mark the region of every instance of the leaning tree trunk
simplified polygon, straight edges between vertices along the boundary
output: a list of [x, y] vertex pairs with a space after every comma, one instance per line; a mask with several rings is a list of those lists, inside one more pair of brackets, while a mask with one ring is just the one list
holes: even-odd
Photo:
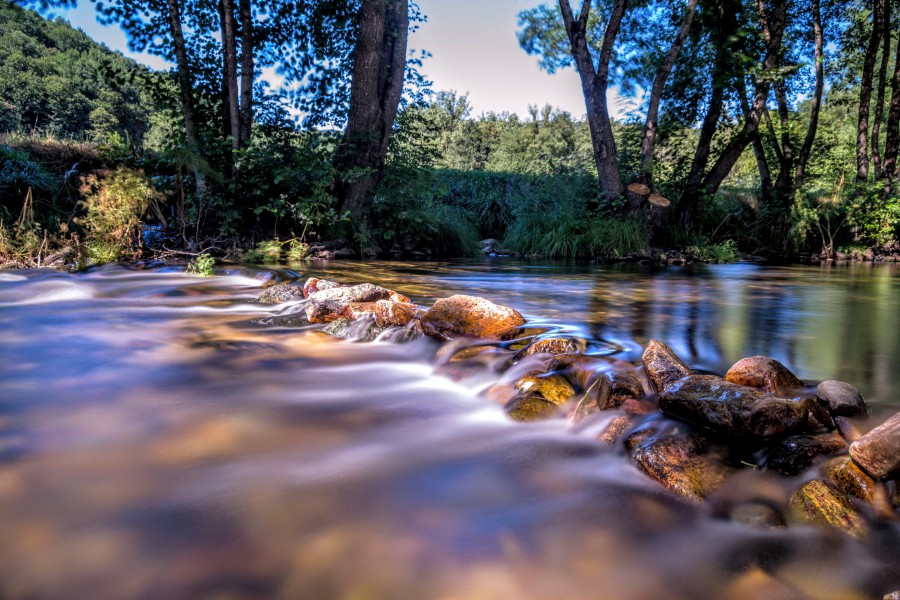
[[241, 26], [241, 79], [240, 102], [240, 130], [239, 135], [240, 147], [245, 147], [250, 143], [252, 132], [252, 102], [254, 75], [254, 60], [253, 56], [254, 46], [254, 31], [251, 0], [239, 0], [239, 6]]
[[794, 190], [800, 189], [804, 182], [806, 166], [811, 153], [812, 147], [816, 136], [824, 84], [824, 60], [823, 56], [824, 36], [821, 22], [820, 5], [819, 0], [812, 0], [812, 18], [814, 38], [815, 87], [810, 110], [810, 120], [804, 140], [799, 152], [794, 178]]
[[867, 45], [860, 85], [857, 138], [857, 169], [856, 180], [859, 185], [867, 182], [869, 171], [868, 138], [869, 118], [874, 67], [882, 32], [882, 22], [885, 11], [884, 6], [886, 0], [873, 0], [874, 8], [872, 31]]
[[339, 174], [336, 192], [342, 211], [349, 211], [351, 218], [357, 223], [365, 220], [367, 196], [380, 180], [384, 166], [390, 132], [399, 106], [404, 78], [409, 21], [408, 16], [408, 0], [363, 0], [359, 18], [358, 38], [353, 53], [350, 102], [347, 125], [335, 157], [335, 167]]
[[652, 184], [652, 166], [657, 132], [659, 108], [662, 96], [668, 77], [687, 38], [694, 16], [698, 0], [689, 0], [687, 10], [682, 21], [680, 28], [655, 76], [651, 89], [647, 114], [643, 130], [641, 149], [641, 182], [649, 186]]
[[881, 173], [880, 134], [881, 124], [884, 118], [884, 109], [887, 73], [891, 44], [891, 0], [884, 0], [884, 12], [882, 16], [882, 54], [878, 76], [878, 85], [874, 116], [872, 128], [871, 150], [874, 179], [877, 180], [881, 178]]
[[193, 99], [193, 84], [183, 32], [180, 9], [178, 0], [167, 0], [169, 23], [175, 49], [177, 72], [185, 131], [185, 137], [189, 158], [189, 166], [193, 175], [197, 197], [198, 227], [202, 217], [202, 199], [206, 192], [206, 184], [199, 167], [199, 155], [200, 149], [198, 140], [196, 116]]
[[898, 150], [900, 150], [900, 43], [898, 43], [895, 58], [894, 70], [892, 78], [892, 91], [888, 115], [884, 158], [882, 166], [882, 175], [885, 180], [883, 191], [883, 195], [885, 199], [891, 194], [893, 181], [896, 177], [897, 169]]
[[572, 55], [580, 78], [587, 111], [587, 115], [593, 150], [601, 190], [606, 198], [613, 199], [621, 196], [623, 189], [617, 161], [616, 149], [606, 96], [609, 78], [609, 67], [614, 42], [627, 6], [627, 0], [616, 0], [605, 31], [596, 68], [586, 39], [587, 25], [591, 7], [591, 0], [583, 0], [580, 12], [577, 19], [573, 14], [568, 0], [558, 0], [565, 25]]

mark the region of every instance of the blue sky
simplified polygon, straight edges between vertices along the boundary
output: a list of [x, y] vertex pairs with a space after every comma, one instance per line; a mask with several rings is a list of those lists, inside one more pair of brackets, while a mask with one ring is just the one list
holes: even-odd
[[[584, 103], [577, 74], [571, 68], [550, 76], [539, 68], [536, 57], [529, 56], [519, 47], [516, 35], [517, 13], [543, 3], [539, 0], [419, 0], [419, 5], [428, 19], [409, 40], [410, 49], [426, 49], [433, 55], [425, 63], [423, 71], [432, 80], [434, 91], [451, 90], [468, 94], [475, 117], [483, 112], [514, 112], [524, 117], [530, 104], [542, 106], [548, 103], [578, 116], [585, 114]], [[92, 37], [154, 68], [168, 68], [158, 57], [134, 54], [128, 51], [125, 36], [117, 27], [104, 27], [97, 23], [93, 5], [85, 0], [81, 0], [78, 8], [61, 14]], [[610, 90], [611, 113], [620, 117], [628, 108], [615, 91]]]

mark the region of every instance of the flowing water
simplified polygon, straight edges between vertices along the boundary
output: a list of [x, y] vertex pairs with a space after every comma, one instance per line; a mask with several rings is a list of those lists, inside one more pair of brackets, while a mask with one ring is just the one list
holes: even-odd
[[[835, 531], [795, 523], [785, 530], [761, 530], [724, 520], [714, 506], [688, 505], [636, 471], [619, 447], [610, 448], [560, 419], [526, 424], [513, 422], [480, 392], [503, 374], [493, 373], [457, 383], [434, 373], [436, 342], [352, 342], [328, 336], [314, 327], [264, 327], [255, 321], [289, 313], [297, 303], [269, 307], [250, 303], [270, 281], [319, 276], [351, 283], [372, 281], [402, 292], [421, 305], [454, 293], [480, 295], [521, 310], [531, 325], [588, 339], [589, 352], [635, 362], [648, 339], [665, 340], [694, 368], [720, 374], [742, 356], [764, 354], [777, 358], [808, 382], [837, 377], [858, 385], [880, 419], [900, 407], [900, 268], [863, 266], [768, 268], [753, 265], [655, 269], [473, 262], [465, 263], [337, 263], [297, 267], [299, 271], [221, 270], [213, 278], [190, 277], [170, 267], [106, 267], [79, 274], [32, 271], [0, 271], [0, 599], [301, 598], [305, 599], [684, 598], [877, 598], [900, 587], [900, 532], [895, 523], [882, 523], [862, 542]], [[735, 485], [790, 490], [799, 481], [753, 473]]]

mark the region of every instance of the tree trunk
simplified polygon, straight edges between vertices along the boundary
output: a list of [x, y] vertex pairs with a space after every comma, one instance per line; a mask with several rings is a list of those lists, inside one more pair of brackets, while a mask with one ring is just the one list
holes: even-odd
[[409, 21], [408, 16], [408, 0], [363, 0], [359, 16], [359, 29], [357, 42], [353, 52], [353, 66], [351, 76], [351, 94], [347, 125], [335, 157], [335, 167], [341, 175], [336, 190], [341, 210], [349, 212], [355, 222], [365, 220], [367, 194], [377, 185], [382, 174], [390, 133], [399, 105], [404, 79]]
[[888, 115], [884, 158], [882, 166], [882, 174], [885, 180], [883, 193], [885, 200], [892, 192], [892, 183], [896, 176], [897, 168], [898, 149], [900, 149], [900, 43], [898, 43], [895, 57], [894, 70], [892, 78], [892, 91]]
[[193, 99], [193, 84], [183, 32], [179, 5], [177, 0], [167, 0], [169, 23], [174, 45], [179, 86], [185, 130], [185, 136], [191, 169], [195, 183], [197, 196], [198, 222], [202, 217], [202, 198], [206, 191], [206, 185], [202, 174], [199, 168], [199, 148], [196, 116]]
[[891, 0], [884, 0], [884, 11], [881, 28], [882, 32], [882, 56], [879, 70], [877, 95], [876, 99], [874, 121], [872, 127], [872, 133], [871, 148], [874, 179], [877, 180], [881, 178], [881, 171], [882, 167], [879, 143], [881, 123], [884, 119], [884, 109], [887, 73], [891, 44]]
[[240, 103], [240, 126], [239, 138], [241, 147], [246, 147], [251, 140], [253, 115], [252, 106], [254, 75], [254, 42], [253, 37], [254, 33], [251, 0], [239, 0], [241, 28], [241, 80]]
[[641, 181], [650, 186], [652, 182], [652, 167], [657, 130], [659, 107], [667, 79], [686, 40], [693, 20], [698, 0], [689, 0], [687, 10], [683, 18], [680, 28], [655, 76], [652, 86], [649, 101], [648, 110], [644, 126], [641, 148]]
[[233, 0], [221, 0], [221, 11], [222, 17], [221, 28], [224, 65], [224, 80], [227, 84], [229, 125], [232, 149], [236, 150], [240, 148], [239, 138], [240, 126], [241, 126], [238, 100], [237, 57], [235, 22], [235, 9]]
[[874, 66], [881, 37], [881, 30], [884, 13], [884, 4], [886, 0], [873, 0], [874, 8], [872, 30], [866, 50], [860, 86], [857, 138], [857, 171], [856, 180], [859, 185], [867, 182], [869, 171], [868, 138], [869, 117]]
[[775, 183], [775, 193], [781, 208], [785, 208], [792, 195], [793, 187], [794, 149], [790, 134], [789, 115], [789, 109], [783, 82], [774, 82], [774, 87], [781, 128], [781, 153], [778, 176]]
[[771, 83], [771, 76], [781, 62], [781, 45], [787, 9], [787, 0], [776, 0], [773, 12], [764, 30], [766, 41], [766, 54], [763, 64], [763, 70], [756, 83], [756, 94], [749, 113], [739, 134], [730, 141], [704, 179], [702, 186], [704, 193], [711, 195], [716, 192], [758, 130], [760, 120], [765, 109]]
[[804, 141], [799, 152], [794, 179], [794, 189], [800, 189], [804, 181], [806, 167], [816, 135], [824, 85], [824, 60], [823, 56], [824, 36], [822, 27], [819, 0], [812, 0], [812, 17], [814, 37], [815, 87], [810, 110], [810, 121]]
[[604, 34], [596, 69], [586, 38], [587, 25], [591, 4], [591, 0], [583, 0], [579, 16], [575, 19], [568, 0], [558, 0], [565, 25], [573, 58], [580, 78], [587, 111], [587, 115], [593, 150], [601, 190], [608, 200], [621, 196], [623, 189], [617, 161], [615, 141], [609, 116], [606, 94], [608, 86], [609, 63], [612, 55], [612, 50], [627, 4], [627, 0], [616, 0]]

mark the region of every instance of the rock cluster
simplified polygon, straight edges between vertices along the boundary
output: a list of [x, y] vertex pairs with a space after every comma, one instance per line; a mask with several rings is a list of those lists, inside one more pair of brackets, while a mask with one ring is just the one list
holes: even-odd
[[721, 513], [727, 518], [760, 527], [782, 527], [795, 520], [833, 526], [856, 538], [868, 534], [873, 519], [896, 519], [900, 498], [900, 413], [863, 435], [868, 409], [859, 391], [846, 382], [826, 381], [811, 389], [779, 361], [760, 355], [739, 360], [721, 377], [694, 373], [667, 344], [651, 339], [638, 365], [591, 353], [589, 341], [527, 326], [524, 318], [515, 310], [479, 297], [457, 295], [438, 300], [427, 310], [394, 291], [371, 283], [349, 286], [312, 277], [302, 286], [271, 286], [257, 301], [269, 303], [298, 300], [298, 312], [280, 319], [301, 315], [305, 322], [327, 324], [327, 333], [368, 340], [389, 329], [405, 332], [399, 339], [425, 335], [446, 343], [436, 352], [436, 372], [456, 381], [499, 372], [499, 380], [481, 393], [501, 405], [513, 421], [566, 418], [579, 430], [624, 453], [642, 473], [689, 501], [722, 503], [729, 482], [742, 470], [770, 472], [786, 491], [783, 500], [742, 499]]

